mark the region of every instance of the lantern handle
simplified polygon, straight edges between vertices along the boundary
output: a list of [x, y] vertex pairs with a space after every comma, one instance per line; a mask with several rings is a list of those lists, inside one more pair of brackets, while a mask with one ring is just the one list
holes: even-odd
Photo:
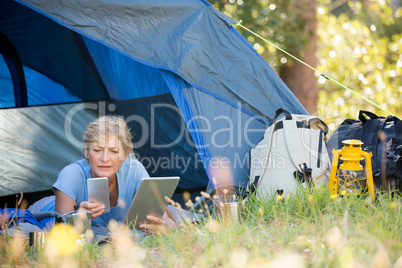
[[332, 163], [331, 169], [329, 182], [328, 189], [331, 194], [336, 194], [338, 189], [338, 185], [336, 173], [338, 168], [338, 163], [340, 154], [342, 150], [343, 149], [339, 149], [337, 150], [333, 149], [332, 154], [333, 154]]
[[362, 152], [362, 156], [363, 156], [365, 160], [365, 164], [366, 180], [368, 191], [371, 197], [372, 201], [374, 201], [374, 186], [373, 179], [372, 168], [371, 159], [372, 155], [371, 151], [370, 153], [363, 151]]

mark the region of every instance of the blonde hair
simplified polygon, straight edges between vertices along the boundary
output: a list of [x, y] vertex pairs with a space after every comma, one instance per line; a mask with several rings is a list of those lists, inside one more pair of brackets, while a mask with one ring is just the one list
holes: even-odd
[[89, 148], [92, 143], [97, 142], [102, 138], [106, 139], [106, 138], [114, 136], [118, 137], [118, 140], [122, 143], [124, 154], [127, 155], [133, 152], [133, 145], [131, 139], [131, 134], [127, 125], [121, 116], [106, 115], [100, 117], [89, 124], [86, 129], [83, 136], [84, 150]]

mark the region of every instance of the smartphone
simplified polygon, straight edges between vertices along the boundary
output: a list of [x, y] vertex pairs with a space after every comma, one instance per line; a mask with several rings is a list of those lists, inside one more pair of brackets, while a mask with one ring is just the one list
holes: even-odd
[[88, 201], [95, 201], [99, 203], [104, 204], [105, 208], [104, 214], [110, 211], [109, 190], [108, 178], [106, 177], [102, 177], [100, 178], [89, 178], [87, 181], [88, 197]]

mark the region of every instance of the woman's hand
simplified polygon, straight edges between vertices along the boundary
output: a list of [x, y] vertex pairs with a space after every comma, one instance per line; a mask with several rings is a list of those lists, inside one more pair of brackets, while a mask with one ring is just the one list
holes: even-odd
[[151, 223], [142, 224], [139, 226], [141, 231], [143, 231], [147, 233], [158, 234], [165, 235], [168, 233], [169, 229], [175, 229], [177, 226], [173, 219], [169, 217], [168, 213], [165, 212], [161, 220], [160, 218], [151, 215], [147, 216], [147, 220]]
[[91, 211], [92, 213], [91, 220], [93, 220], [95, 219], [104, 213], [105, 209], [105, 207], [104, 205], [94, 201], [84, 201], [80, 203], [80, 207], [79, 210]]

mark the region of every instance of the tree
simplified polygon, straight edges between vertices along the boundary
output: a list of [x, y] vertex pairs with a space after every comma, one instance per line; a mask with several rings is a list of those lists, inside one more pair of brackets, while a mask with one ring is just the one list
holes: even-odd
[[[292, 60], [287, 64], [282, 65], [279, 70], [279, 75], [296, 96], [310, 114], [316, 113], [317, 109], [318, 93], [317, 80], [314, 71], [301, 63]], [[300, 10], [305, 10], [304, 16], [305, 24], [304, 30], [310, 38], [303, 46], [299, 47], [295, 51], [291, 51], [291, 55], [297, 55], [298, 57], [309, 65], [315, 68], [317, 64], [316, 54], [317, 50], [317, 40], [316, 27], [317, 21], [316, 17], [315, 0], [300, 0], [296, 6]]]
[[[378, 1], [364, 1], [347, 2], [349, 10], [343, 6], [343, 12], [334, 12], [328, 8], [330, 1], [321, 1], [318, 10], [318, 34], [320, 38], [318, 52], [319, 65], [318, 69], [323, 73], [338, 81], [401, 118], [402, 110], [402, 86], [401, 82], [402, 54], [402, 8], [391, 6], [391, 1], [386, 0]], [[372, 105], [336, 84], [321, 77], [319, 81], [320, 85], [319, 96], [319, 110], [324, 120], [330, 124], [330, 128], [334, 129], [346, 118], [356, 118], [359, 110], [368, 110], [387, 117], [387, 113]]]
[[[316, 66], [316, 60], [315, 55], [317, 46], [316, 43], [317, 38], [315, 32], [316, 23], [315, 0], [293, 0], [285, 1], [277, 0], [269, 1], [259, 0], [245, 3], [241, 0], [236, 1], [232, 0], [227, 1], [222, 0], [220, 1], [210, 1], [216, 8], [238, 21], [242, 19], [242, 25], [274, 43], [291, 54], [304, 60], [312, 66]], [[313, 113], [317, 111], [318, 90], [315, 76], [313, 71], [279, 51], [267, 43], [238, 27], [237, 29], [275, 70], [308, 111], [309, 113]]]
[[[385, 117], [387, 113], [340, 86], [342, 84], [401, 118], [402, 112], [402, 86], [401, 82], [402, 64], [402, 11], [400, 0], [356, 0], [352, 1], [342, 0], [319, 0], [315, 1], [305, 0], [272, 1], [260, 0], [244, 2], [240, 0], [217, 0], [211, 2], [215, 7], [238, 21], [242, 20], [243, 25], [285, 50], [314, 67], [317, 60], [317, 69], [339, 83], [328, 80], [316, 73], [314, 78], [311, 69], [295, 61], [265, 42], [239, 27], [237, 29], [281, 77], [310, 112], [314, 112], [314, 107], [315, 89], [318, 80], [318, 113], [334, 130], [345, 118], [356, 118], [358, 110], [369, 110]], [[307, 93], [298, 94], [298, 90], [303, 92], [301, 84]], [[315, 46], [317, 40], [317, 52], [314, 56]]]

